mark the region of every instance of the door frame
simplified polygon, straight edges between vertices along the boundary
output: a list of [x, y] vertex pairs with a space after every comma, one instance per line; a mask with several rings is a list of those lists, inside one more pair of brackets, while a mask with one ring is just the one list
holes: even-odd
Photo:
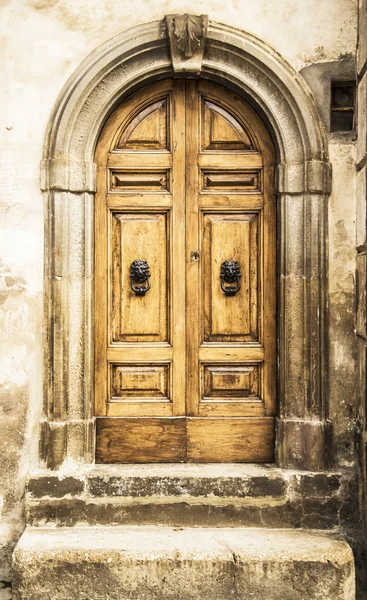
[[153, 80], [182, 75], [191, 70], [190, 76], [205, 78], [233, 89], [253, 105], [263, 118], [272, 136], [278, 156], [277, 179], [278, 215], [278, 392], [279, 404], [276, 437], [276, 461], [280, 467], [322, 470], [327, 467], [330, 424], [328, 419], [327, 302], [327, 207], [331, 186], [331, 175], [325, 131], [313, 97], [304, 80], [284, 59], [262, 41], [246, 32], [210, 21], [202, 27], [201, 53], [192, 70], [184, 53], [180, 56], [175, 45], [172, 25], [175, 15], [122, 32], [97, 49], [82, 63], [63, 88], [52, 112], [46, 134], [41, 172], [41, 186], [45, 199], [45, 313], [44, 330], [46, 342], [45, 364], [44, 407], [40, 425], [40, 459], [43, 466], [57, 470], [65, 460], [90, 463], [94, 461], [93, 372], [93, 202], [96, 184], [96, 169], [93, 158], [99, 134], [107, 118], [128, 92]]

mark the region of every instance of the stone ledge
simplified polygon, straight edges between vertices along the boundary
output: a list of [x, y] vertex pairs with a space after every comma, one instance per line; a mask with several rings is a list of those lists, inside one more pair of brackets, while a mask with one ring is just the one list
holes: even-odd
[[73, 472], [38, 471], [30, 476], [27, 485], [27, 499], [31, 501], [41, 498], [67, 498], [79, 496], [95, 498], [173, 497], [185, 496], [219, 498], [283, 498], [290, 494], [294, 497], [317, 497], [328, 498], [339, 494], [344, 483], [354, 475], [350, 472], [317, 472], [298, 470], [281, 469], [271, 465], [233, 464], [202, 464], [106, 465], [83, 469]]
[[266, 598], [270, 600], [298, 600], [303, 597], [312, 600], [355, 600], [354, 565], [352, 550], [346, 542], [315, 532], [245, 529], [179, 529], [152, 527], [99, 527], [50, 530], [28, 528], [22, 536], [14, 553], [14, 600], [171, 600], [175, 598], [182, 600], [194, 600], [207, 597], [210, 589], [210, 600], [254, 598]]
[[34, 526], [72, 526], [80, 524], [99, 525], [144, 525], [155, 524], [164, 526], [217, 527], [230, 526], [314, 528], [322, 529], [343, 527], [345, 519], [351, 519], [346, 507], [350, 507], [350, 499], [354, 481], [352, 472], [330, 472], [326, 473], [282, 470], [270, 465], [219, 465], [168, 464], [164, 465], [140, 465], [98, 466], [76, 475], [45, 472], [39, 472], [31, 477], [28, 483], [26, 498], [27, 524]]
[[105, 465], [81, 468], [76, 471], [60, 471], [38, 470], [29, 477], [27, 485], [27, 498], [32, 499], [49, 497], [56, 498], [75, 496], [85, 493], [92, 497], [127, 497], [156, 495], [163, 496], [181, 495], [226, 497], [230, 496], [241, 497], [282, 497], [286, 495], [288, 488], [292, 488], [292, 495], [316, 497], [330, 497], [339, 492], [344, 481], [354, 475], [349, 471], [330, 471], [318, 472], [277, 468], [273, 465], [239, 464], [202, 464], [175, 464]]
[[68, 476], [60, 478], [54, 475], [46, 476], [35, 477], [29, 480], [27, 484], [27, 491], [30, 496], [34, 498], [40, 498], [47, 496], [55, 498], [59, 498], [67, 496], [74, 496], [83, 492], [85, 488], [85, 483], [83, 480], [76, 477]]
[[36, 527], [59, 527], [113, 525], [153, 525], [177, 527], [244, 527], [297, 528], [340, 529], [343, 524], [340, 517], [341, 503], [334, 499], [311, 502], [293, 502], [286, 499], [282, 502], [260, 501], [251, 504], [239, 503], [232, 499], [227, 499], [226, 503], [219, 504], [205, 503], [199, 498], [194, 504], [191, 499], [174, 499], [165, 503], [156, 502], [152, 499], [144, 499], [126, 504], [104, 500], [87, 500], [75, 498], [73, 499], [57, 499], [53, 501], [46, 500], [27, 505], [27, 524]]

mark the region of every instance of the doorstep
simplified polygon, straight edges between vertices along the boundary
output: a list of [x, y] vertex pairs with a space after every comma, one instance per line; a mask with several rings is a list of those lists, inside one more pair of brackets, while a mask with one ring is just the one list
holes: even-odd
[[27, 523], [32, 526], [117, 525], [144, 525], [236, 527], [240, 526], [265, 527], [305, 527], [317, 529], [337, 528], [343, 525], [344, 513], [350, 512], [350, 488], [353, 483], [353, 475], [349, 472], [312, 472], [279, 469], [272, 465], [226, 464], [157, 464], [153, 465], [115, 465], [91, 466], [73, 471], [38, 471], [29, 478], [26, 496]]
[[324, 533], [307, 531], [231, 528], [214, 529], [208, 528], [128, 527], [119, 526], [51, 529], [27, 528], [14, 551], [14, 600], [196, 600], [206, 598], [213, 600], [246, 600], [264, 598], [271, 600], [355, 600], [354, 565], [352, 551], [346, 542]]

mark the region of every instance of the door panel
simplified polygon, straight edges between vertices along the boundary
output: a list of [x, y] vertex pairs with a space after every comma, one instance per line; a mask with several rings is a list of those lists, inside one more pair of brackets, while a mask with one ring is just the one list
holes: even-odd
[[[269, 134], [258, 115], [244, 100], [231, 91], [205, 81], [166, 80], [146, 87], [133, 94], [112, 114], [101, 135], [96, 152], [98, 175], [95, 217], [96, 272], [95, 305], [96, 314], [95, 339], [97, 442], [96, 462], [165, 462], [186, 461], [219, 462], [266, 462], [272, 460], [274, 443], [276, 322], [275, 307], [275, 242], [274, 151]], [[145, 284], [133, 277], [145, 279], [142, 269], [131, 278], [131, 266], [136, 260], [146, 261]]]
[[127, 366], [121, 364], [117, 365], [111, 364], [111, 398], [119, 401], [132, 399], [132, 397], [143, 399], [155, 399], [159, 401], [165, 400], [169, 401], [170, 392], [169, 389], [169, 365], [159, 365], [159, 364]]
[[119, 193], [136, 191], [134, 192], [169, 192], [169, 170], [146, 171], [136, 172], [138, 171], [110, 169], [110, 191]]
[[169, 108], [170, 100], [167, 96], [163, 98], [153, 102], [142, 108], [139, 106], [137, 112], [133, 111], [127, 120], [123, 122], [122, 131], [120, 130], [117, 143], [115, 147], [116, 150], [136, 150], [140, 152], [146, 150], [169, 150]]
[[223, 400], [236, 399], [247, 400], [248, 398], [259, 399], [259, 382], [260, 376], [259, 369], [259, 365], [243, 365], [239, 366], [204, 366], [204, 399], [208, 399], [215, 397]]
[[255, 148], [249, 135], [248, 129], [246, 130], [240, 120], [223, 105], [220, 105], [213, 100], [202, 96], [201, 99], [202, 125], [201, 130], [201, 150], [254, 150]]
[[203, 169], [201, 172], [202, 174], [202, 191], [212, 193], [231, 193], [242, 192], [242, 191], [259, 193], [261, 184], [260, 173], [256, 171], [239, 171], [231, 173], [230, 171], [212, 171]]
[[[101, 135], [96, 152], [98, 174], [95, 216], [95, 308], [96, 316], [95, 339], [95, 410], [97, 417], [164, 417], [184, 414], [185, 394], [185, 281], [182, 277], [185, 263], [185, 232], [182, 227], [185, 197], [184, 162], [185, 115], [183, 81], [173, 88], [171, 80], [147, 87], [146, 93], [135, 93], [111, 116]], [[142, 284], [130, 275], [134, 261], [146, 261], [149, 272], [148, 282]], [[150, 288], [143, 294], [139, 294], [139, 285]], [[135, 266], [135, 274], [139, 277], [141, 267]], [[124, 421], [118, 420], [114, 424], [121, 427]], [[176, 118], [174, 124], [171, 117], [174, 112]]]
[[[167, 247], [169, 243], [167, 235], [167, 214], [145, 213], [125, 213], [111, 212], [111, 248], [110, 252], [111, 270], [111, 309], [109, 313], [111, 317], [111, 342], [140, 342], [144, 341], [167, 342], [169, 327], [168, 320], [167, 299], [169, 295], [167, 271]], [[130, 267], [135, 260], [146, 260], [149, 266], [151, 288], [145, 296], [137, 296], [131, 288]]]
[[97, 419], [97, 440], [96, 463], [149, 463], [172, 462], [184, 462], [187, 456], [186, 449], [187, 430], [185, 418], [142, 418], [138, 419], [134, 418], [116, 419], [109, 418]]
[[200, 362], [200, 394], [199, 415], [204, 416], [229, 416], [233, 417], [242, 416], [264, 416], [264, 404], [262, 400], [262, 366], [261, 362], [231, 363], [222, 364], [215, 362], [211, 364]]
[[270, 418], [229, 418], [225, 419], [211, 418], [200, 419], [190, 418], [187, 423], [188, 453], [189, 460], [195, 462], [256, 462], [261, 463], [270, 461], [274, 451], [274, 420]]
[[[255, 213], [231, 214], [213, 214], [203, 215], [203, 254], [202, 285], [204, 292], [204, 342], [259, 342], [259, 323], [261, 315], [258, 304], [258, 297], [262, 295], [258, 276], [259, 264], [261, 264], [261, 250], [258, 245], [260, 232], [259, 215]], [[221, 265], [228, 260], [237, 261], [240, 266], [241, 274], [240, 281], [242, 286], [235, 296], [227, 296], [223, 291], [221, 285]], [[225, 288], [233, 286], [224, 283]]]

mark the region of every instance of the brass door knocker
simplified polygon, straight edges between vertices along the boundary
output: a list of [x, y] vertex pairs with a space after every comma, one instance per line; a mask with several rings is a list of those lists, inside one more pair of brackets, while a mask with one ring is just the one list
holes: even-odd
[[130, 267], [131, 288], [137, 296], [144, 296], [150, 290], [151, 286], [149, 278], [150, 278], [150, 272], [148, 263], [144, 260], [134, 260]]
[[[221, 288], [227, 296], [233, 296], [240, 290], [241, 286], [240, 277], [241, 279], [240, 265], [237, 261], [231, 260], [227, 260], [222, 263], [221, 268], [220, 274], [221, 282]], [[224, 283], [233, 284], [237, 285], [233, 285], [225, 286]]]

